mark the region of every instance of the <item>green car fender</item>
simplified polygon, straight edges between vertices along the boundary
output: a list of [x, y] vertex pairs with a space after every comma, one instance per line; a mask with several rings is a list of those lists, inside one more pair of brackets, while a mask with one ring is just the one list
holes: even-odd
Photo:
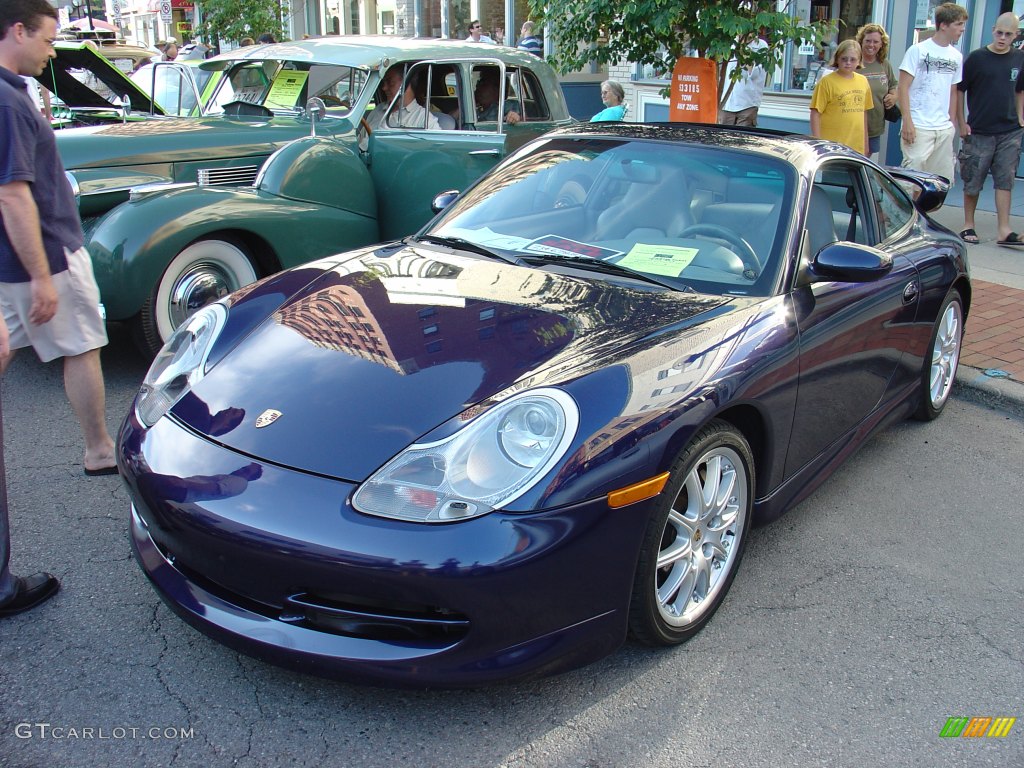
[[[379, 241], [375, 194], [365, 166], [355, 157], [356, 165], [340, 169], [336, 165], [323, 195], [334, 204], [283, 196], [261, 187], [245, 188], [191, 187], [123, 203], [102, 217], [86, 232], [86, 241], [109, 320], [123, 320], [135, 316], [155, 290], [169, 264], [190, 244], [207, 239], [225, 239], [238, 245], [252, 262], [257, 275], [264, 275], [317, 258]], [[296, 180], [296, 185], [274, 185], [287, 192], [305, 191], [310, 198], [314, 188]]]

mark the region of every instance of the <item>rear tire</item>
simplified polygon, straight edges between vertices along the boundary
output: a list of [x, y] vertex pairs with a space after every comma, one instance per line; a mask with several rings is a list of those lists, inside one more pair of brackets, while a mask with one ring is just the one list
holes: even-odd
[[659, 646], [675, 645], [689, 639], [709, 621], [726, 595], [737, 572], [750, 526], [755, 479], [753, 455], [744, 436], [731, 425], [716, 419], [700, 430], [674, 461], [659, 509], [649, 520], [635, 574], [628, 622], [633, 635], [644, 644]]
[[258, 279], [258, 273], [245, 245], [238, 240], [228, 236], [197, 240], [186, 247], [170, 262], [142, 308], [139, 318], [139, 332], [136, 337], [143, 352], [151, 356], [156, 354], [176, 328], [198, 309]]
[[932, 335], [922, 370], [919, 387], [920, 403], [914, 415], [917, 420], [932, 421], [939, 416], [947, 403], [955, 378], [961, 352], [964, 329], [962, 300], [959, 292], [954, 289], [948, 294], [941, 307]]

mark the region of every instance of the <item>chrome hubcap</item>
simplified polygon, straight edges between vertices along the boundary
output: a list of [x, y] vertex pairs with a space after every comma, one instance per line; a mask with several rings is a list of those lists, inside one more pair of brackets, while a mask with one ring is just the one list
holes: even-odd
[[950, 393], [956, 371], [961, 347], [962, 323], [960, 305], [954, 301], [948, 305], [939, 322], [932, 352], [929, 389], [929, 394], [933, 408], [937, 408], [943, 405]]
[[690, 625], [710, 608], [734, 564], [745, 521], [749, 489], [739, 456], [731, 448], [719, 447], [706, 453], [690, 472], [669, 514], [658, 555], [655, 583], [658, 608], [665, 621], [675, 626]]
[[234, 285], [230, 274], [216, 263], [199, 263], [192, 266], [176, 280], [171, 290], [168, 308], [173, 327], [178, 327], [197, 310], [210, 303], [219, 299], [241, 286]]

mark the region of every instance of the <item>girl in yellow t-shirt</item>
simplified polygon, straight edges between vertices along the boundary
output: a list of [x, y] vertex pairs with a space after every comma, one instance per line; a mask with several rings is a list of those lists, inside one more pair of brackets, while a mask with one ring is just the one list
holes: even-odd
[[861, 49], [856, 40], [849, 39], [839, 43], [830, 65], [836, 70], [822, 78], [815, 87], [810, 106], [810, 123], [812, 136], [841, 143], [864, 155], [868, 153], [867, 113], [873, 106], [869, 81], [862, 75], [856, 72], [861, 62]]

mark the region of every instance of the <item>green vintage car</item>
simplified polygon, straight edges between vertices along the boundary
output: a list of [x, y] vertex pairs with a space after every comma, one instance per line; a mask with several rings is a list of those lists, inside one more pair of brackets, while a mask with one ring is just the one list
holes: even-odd
[[[132, 68], [151, 52], [138, 46], [112, 45], [99, 46], [92, 41], [57, 41], [54, 45], [56, 55], [37, 78], [41, 85], [49, 92], [54, 129], [61, 129], [145, 120], [165, 116], [163, 108], [153, 103], [148, 93], [138, 87], [129, 77]], [[104, 53], [114, 57], [110, 60]]]
[[[202, 117], [183, 117], [62, 133], [58, 138], [65, 165], [75, 180], [87, 238], [108, 319], [135, 321], [142, 347], [154, 351], [188, 315], [209, 301], [283, 268], [351, 248], [413, 233], [432, 216], [431, 201], [438, 192], [464, 188], [510, 151], [548, 130], [571, 122], [555, 73], [539, 58], [513, 49], [472, 43], [375, 36], [331, 37], [245, 48], [203, 62], [202, 68], [223, 72], [215, 89], [206, 96]], [[421, 124], [407, 118], [414, 110], [383, 97], [382, 78], [393, 66], [414, 93]], [[480, 83], [497, 83], [505, 119], [497, 120], [497, 108]], [[324, 106], [316, 116], [307, 107], [312, 98]]]

